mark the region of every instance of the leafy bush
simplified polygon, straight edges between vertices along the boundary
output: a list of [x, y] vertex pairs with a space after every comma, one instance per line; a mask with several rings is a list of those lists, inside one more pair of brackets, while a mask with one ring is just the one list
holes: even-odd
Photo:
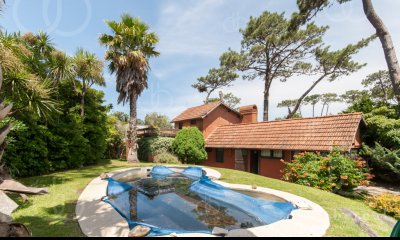
[[174, 164], [181, 164], [181, 163], [175, 155], [165, 152], [166, 153], [161, 153], [155, 156], [154, 158], [154, 162], [157, 163]]
[[39, 117], [23, 111], [15, 113], [11, 123], [13, 127], [7, 139], [7, 149], [4, 155], [4, 161], [14, 177], [35, 176], [44, 174], [55, 171], [80, 167], [94, 164], [103, 159], [107, 145], [106, 140], [107, 135], [106, 120], [107, 107], [102, 105], [104, 94], [96, 90], [91, 89], [87, 92], [85, 110], [86, 114], [84, 120], [80, 116], [80, 109], [79, 98], [72, 89], [70, 82], [61, 82], [58, 88], [58, 100], [61, 104], [61, 113], [53, 113], [53, 120], [44, 123]]
[[351, 191], [356, 187], [360, 185], [365, 185], [369, 184], [369, 180], [373, 177], [368, 171], [365, 161], [361, 159], [354, 160], [346, 157], [337, 150], [334, 150], [325, 157], [318, 153], [310, 153], [312, 152], [301, 153], [295, 156], [295, 159], [290, 163], [282, 161], [286, 165], [284, 171], [284, 179], [288, 181], [307, 186], [313, 187], [327, 191], [337, 192], [342, 191]]
[[111, 116], [107, 116], [107, 136], [106, 140], [107, 144], [107, 158], [112, 159], [116, 159], [123, 158], [125, 150], [124, 134], [119, 130], [118, 126], [121, 125], [121, 121], [115, 116], [109, 115]]
[[400, 219], [400, 196], [392, 194], [386, 193], [379, 196], [370, 197], [366, 199], [367, 204], [372, 208], [378, 211], [394, 217], [398, 219]]
[[138, 156], [141, 161], [147, 161], [150, 156], [154, 156], [162, 153], [169, 152], [171, 149], [172, 143], [174, 139], [173, 138], [163, 137], [151, 137], [149, 138], [143, 138], [138, 140]]
[[172, 144], [172, 149], [175, 154], [185, 163], [200, 163], [206, 159], [207, 159], [207, 153], [205, 150], [205, 142], [202, 134], [197, 127], [191, 127], [189, 128], [184, 128], [178, 132], [176, 137]]
[[375, 147], [364, 146], [364, 154], [370, 158], [372, 167], [374, 168], [378, 176], [382, 179], [389, 182], [400, 182], [400, 149], [392, 151], [382, 146], [378, 143], [376, 143]]
[[[22, 122], [14, 119], [10, 119], [12, 127], [12, 129], [6, 140], [7, 147], [4, 156], [5, 163], [13, 176], [28, 176], [44, 174], [50, 171], [51, 167], [51, 164], [48, 159], [49, 152], [47, 148], [46, 140], [51, 133], [43, 126], [37, 125], [28, 126]], [[10, 120], [6, 120], [1, 123], [3, 125]]]

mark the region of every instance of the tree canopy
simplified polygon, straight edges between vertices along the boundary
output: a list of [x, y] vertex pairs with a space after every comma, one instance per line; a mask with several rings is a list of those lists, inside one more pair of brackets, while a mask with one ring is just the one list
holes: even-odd
[[144, 121], [145, 125], [148, 125], [156, 128], [163, 129], [171, 129], [172, 127], [172, 126], [169, 120], [168, 116], [159, 114], [155, 112], [151, 113], [150, 113], [145, 116], [145, 120]]
[[243, 78], [248, 80], [261, 79], [264, 81], [264, 104], [263, 115], [264, 121], [268, 121], [269, 105], [269, 97], [271, 85], [274, 80], [286, 81], [289, 78], [294, 75], [307, 73], [311, 70], [311, 66], [307, 59], [314, 53], [316, 47], [320, 46], [322, 40], [321, 38], [327, 29], [327, 27], [318, 27], [314, 23], [310, 23], [304, 28], [289, 32], [287, 31], [291, 20], [285, 19], [284, 14], [273, 13], [265, 11], [258, 17], [251, 17], [245, 28], [240, 30], [242, 34], [241, 50], [240, 53], [230, 50], [221, 57], [226, 66], [233, 66], [240, 71], [244, 73]]

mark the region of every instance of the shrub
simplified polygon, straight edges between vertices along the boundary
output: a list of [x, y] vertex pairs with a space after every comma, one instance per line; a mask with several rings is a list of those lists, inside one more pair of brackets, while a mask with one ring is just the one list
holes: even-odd
[[398, 195], [391, 194], [387, 193], [383, 194], [384, 195], [370, 197], [366, 199], [367, 205], [379, 212], [392, 216], [398, 219], [400, 219], [400, 196]]
[[295, 156], [293, 161], [288, 163], [283, 161], [286, 165], [284, 171], [284, 180], [307, 186], [314, 187], [322, 190], [335, 192], [346, 191], [351, 191], [356, 187], [360, 185], [367, 185], [372, 177], [368, 172], [365, 161], [361, 159], [354, 160], [346, 157], [337, 150], [334, 150], [325, 157], [317, 153], [301, 153]]
[[175, 155], [165, 152], [166, 153], [161, 153], [155, 156], [154, 158], [154, 162], [156, 163], [173, 164], [181, 164], [181, 163]]
[[371, 164], [378, 177], [386, 181], [391, 182], [400, 182], [400, 149], [394, 150], [392, 151], [382, 146], [378, 143], [376, 143], [375, 147], [364, 146], [363, 150], [364, 150], [366, 156], [371, 159]]
[[185, 128], [179, 131], [172, 145], [172, 149], [175, 154], [185, 163], [200, 163], [207, 159], [207, 153], [205, 150], [205, 142], [202, 134], [197, 127], [191, 127], [189, 128]]
[[145, 138], [139, 139], [138, 144], [138, 156], [141, 161], [147, 161], [149, 157], [150, 156], [154, 156], [159, 154], [171, 151], [171, 149], [172, 143], [174, 139], [173, 138], [163, 137], [152, 137], [150, 138]]

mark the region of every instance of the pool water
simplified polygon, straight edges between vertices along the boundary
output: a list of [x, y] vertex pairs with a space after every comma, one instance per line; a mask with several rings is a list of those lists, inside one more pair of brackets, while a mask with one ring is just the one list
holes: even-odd
[[211, 230], [215, 227], [220, 227], [228, 230], [253, 227], [264, 225], [260, 220], [235, 207], [211, 199], [205, 199], [190, 191], [189, 188], [194, 181], [188, 178], [182, 177], [170, 177], [163, 179], [147, 178], [129, 182], [137, 187], [132, 188], [129, 192], [131, 205], [131, 220], [145, 223], [156, 226], [160, 228], [182, 230], [198, 231], [205, 230]]
[[127, 220], [131, 229], [139, 224], [151, 227], [153, 236], [160, 235], [166, 235], [172, 232], [198, 232], [209, 233], [216, 227], [223, 228], [229, 230], [255, 227], [265, 225], [284, 219], [290, 218], [290, 213], [296, 206], [274, 195], [260, 194], [255, 191], [234, 191], [212, 181], [202, 173], [201, 169], [189, 168], [176, 170], [163, 167], [155, 167], [150, 171], [137, 170], [130, 172], [125, 172], [108, 179], [107, 197], [102, 200], [112, 205], [117, 212]]

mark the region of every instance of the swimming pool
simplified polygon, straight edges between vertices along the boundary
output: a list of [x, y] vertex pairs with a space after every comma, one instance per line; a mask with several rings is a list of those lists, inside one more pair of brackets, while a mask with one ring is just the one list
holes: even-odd
[[252, 228], [270, 224], [281, 220], [290, 218], [290, 213], [297, 207], [283, 199], [272, 195], [252, 195], [250, 191], [245, 192], [235, 191], [224, 187], [210, 180], [201, 168], [192, 167], [186, 168], [169, 168], [158, 166], [146, 171], [139, 171], [125, 172], [108, 179], [107, 197], [102, 200], [108, 203], [128, 222], [131, 229], [138, 225], [148, 226], [152, 229], [151, 236], [164, 235], [172, 233], [182, 233], [197, 232], [210, 234], [215, 227], [231, 230]]

